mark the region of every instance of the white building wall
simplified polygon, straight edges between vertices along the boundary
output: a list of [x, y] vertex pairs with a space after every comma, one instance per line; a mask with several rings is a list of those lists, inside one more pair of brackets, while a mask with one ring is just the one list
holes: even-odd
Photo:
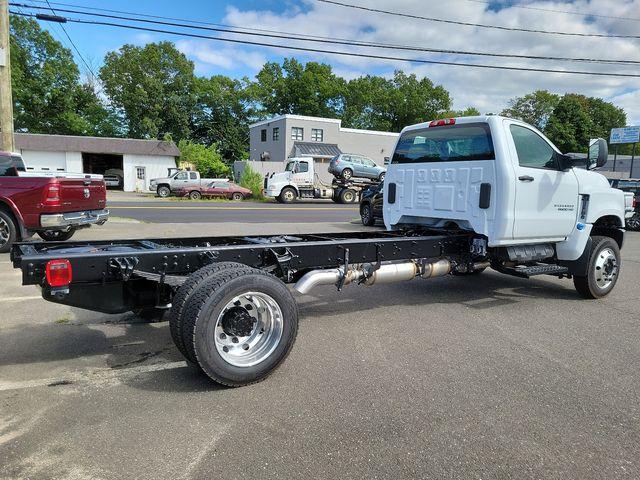
[[70, 173], [83, 173], [83, 165], [82, 154], [79, 152], [66, 152], [66, 171]]
[[[124, 187], [124, 191], [148, 191], [149, 187], [149, 180], [152, 178], [166, 177], [168, 173], [168, 168], [176, 168], [176, 163], [174, 157], [162, 156], [140, 155], [128, 155], [123, 155]], [[141, 180], [137, 178], [136, 167], [145, 167], [145, 179]]]
[[60, 172], [66, 171], [66, 157], [65, 152], [48, 152], [24, 150], [21, 153], [27, 171], [37, 171]]

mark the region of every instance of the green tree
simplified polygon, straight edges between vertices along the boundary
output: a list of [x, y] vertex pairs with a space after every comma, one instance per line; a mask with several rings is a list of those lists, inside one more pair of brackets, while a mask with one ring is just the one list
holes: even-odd
[[626, 126], [626, 114], [623, 110], [604, 100], [577, 94], [565, 94], [560, 100], [550, 116], [544, 132], [556, 145], [562, 152], [587, 152], [589, 139], [600, 137], [607, 139], [611, 128]]
[[550, 117], [560, 100], [560, 96], [549, 92], [546, 90], [539, 90], [520, 97], [515, 97], [508, 102], [508, 107], [501, 112], [501, 115], [513, 118], [519, 119], [536, 127], [541, 130], [545, 128]]
[[208, 146], [183, 139], [179, 141], [178, 146], [180, 153], [179, 161], [191, 163], [195, 166], [200, 173], [202, 177], [222, 177], [230, 175], [230, 167], [224, 163], [216, 145]]
[[194, 64], [170, 42], [148, 43], [143, 47], [124, 45], [116, 52], [109, 52], [105, 57], [104, 64], [100, 71], [100, 77], [112, 104], [126, 125], [127, 135], [136, 138], [160, 138], [166, 133], [170, 133], [177, 140], [188, 138], [190, 133], [189, 125], [195, 103], [194, 86]]
[[248, 91], [258, 108], [258, 115], [267, 116], [285, 114], [294, 114], [324, 117], [335, 117], [339, 114], [344, 90], [346, 85], [344, 80], [333, 73], [330, 65], [313, 62], [302, 64], [294, 58], [286, 58], [282, 65], [272, 62], [267, 62], [256, 76], [256, 81], [251, 83]]
[[219, 74], [210, 78], [196, 78], [195, 85], [196, 106], [194, 110], [191, 122], [191, 139], [208, 145], [216, 143], [224, 160], [229, 163], [248, 158], [249, 131], [248, 124], [251, 113], [246, 86], [247, 80], [239, 81]]
[[427, 78], [418, 79], [414, 74], [408, 75], [401, 71], [395, 71], [393, 79], [389, 80], [378, 76], [368, 76], [355, 79], [349, 82], [344, 100], [344, 113], [343, 120], [346, 126], [359, 128], [394, 131], [400, 131], [404, 126], [421, 122], [439, 117], [441, 113], [450, 110], [451, 100], [448, 92], [441, 86], [435, 86], [431, 80]]
[[80, 74], [71, 52], [38, 25], [35, 20], [14, 16], [10, 16], [10, 49], [12, 69], [12, 84], [15, 130], [37, 133], [110, 136], [119, 134], [116, 120], [101, 103], [92, 85], [80, 83]]
[[474, 107], [468, 107], [463, 110], [453, 110], [442, 112], [439, 115], [440, 118], [453, 118], [460, 117], [477, 116], [481, 115], [480, 111]]

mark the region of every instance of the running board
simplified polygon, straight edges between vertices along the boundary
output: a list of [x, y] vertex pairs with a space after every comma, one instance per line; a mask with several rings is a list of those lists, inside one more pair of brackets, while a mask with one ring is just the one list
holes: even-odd
[[503, 267], [499, 269], [500, 272], [506, 274], [524, 278], [528, 278], [539, 275], [548, 275], [559, 276], [568, 273], [569, 269], [567, 267], [550, 264], [539, 264], [535, 265], [526, 265], [514, 267]]

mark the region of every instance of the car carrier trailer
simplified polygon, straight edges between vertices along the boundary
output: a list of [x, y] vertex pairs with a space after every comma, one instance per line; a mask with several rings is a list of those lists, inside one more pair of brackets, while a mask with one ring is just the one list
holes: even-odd
[[22, 270], [23, 285], [40, 285], [45, 300], [106, 313], [137, 311], [145, 313], [167, 310], [172, 338], [180, 352], [214, 381], [230, 386], [246, 385], [264, 379], [288, 354], [298, 333], [298, 309], [288, 283], [300, 294], [307, 294], [319, 285], [335, 285], [339, 291], [347, 284], [370, 286], [420, 278], [427, 279], [451, 274], [476, 276], [489, 267], [505, 274], [526, 278], [542, 274], [571, 278], [580, 296], [593, 299], [608, 295], [616, 284], [620, 272], [625, 216], [632, 213], [632, 197], [610, 187], [605, 178], [588, 170], [607, 161], [607, 145], [602, 139], [593, 142], [584, 169], [575, 168], [579, 161], [561, 154], [539, 131], [517, 120], [491, 116], [441, 120], [409, 127], [402, 131], [385, 179], [383, 212], [387, 230], [333, 234], [246, 236], [89, 242], [19, 243], [11, 251], [13, 266]]

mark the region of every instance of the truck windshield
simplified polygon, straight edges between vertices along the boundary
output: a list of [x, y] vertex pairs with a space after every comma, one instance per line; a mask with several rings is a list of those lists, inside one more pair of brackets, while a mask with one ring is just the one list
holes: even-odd
[[293, 171], [295, 166], [296, 162], [292, 161], [292, 162], [287, 163], [285, 170], [288, 172]]
[[0, 176], [18, 176], [18, 172], [22, 171], [23, 172], [25, 171], [25, 167], [22, 159], [18, 156], [8, 155], [4, 155], [0, 154]]
[[489, 127], [486, 123], [468, 123], [448, 126], [426, 128], [405, 132], [400, 138], [392, 159], [392, 163], [415, 163], [438, 162], [484, 160], [495, 160], [495, 155]]

